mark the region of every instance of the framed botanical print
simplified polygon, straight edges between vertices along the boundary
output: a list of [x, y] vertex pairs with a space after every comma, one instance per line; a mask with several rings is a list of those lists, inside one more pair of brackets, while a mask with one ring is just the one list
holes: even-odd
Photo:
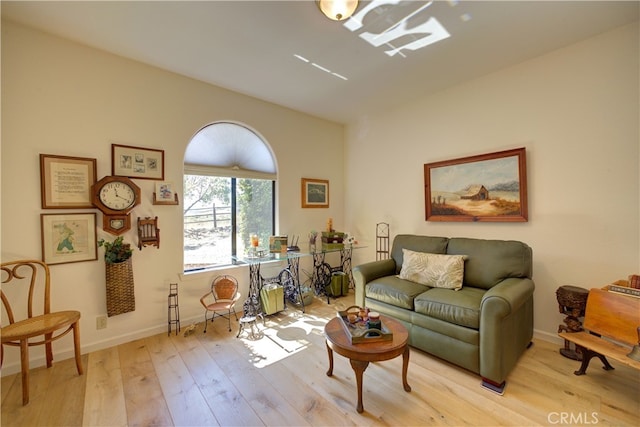
[[164, 150], [153, 149], [115, 144], [112, 144], [112, 175], [121, 176], [125, 176], [131, 178], [162, 180], [164, 179]]
[[44, 262], [50, 265], [95, 260], [97, 259], [97, 248], [96, 213], [69, 213], [65, 214], [41, 214], [41, 230], [42, 258]]

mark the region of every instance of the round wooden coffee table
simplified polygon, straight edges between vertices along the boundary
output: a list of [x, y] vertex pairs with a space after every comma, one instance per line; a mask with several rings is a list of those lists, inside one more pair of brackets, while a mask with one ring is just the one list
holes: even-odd
[[411, 389], [407, 381], [407, 375], [409, 360], [408, 331], [400, 322], [385, 316], [381, 316], [382, 324], [393, 333], [393, 339], [386, 341], [378, 341], [367, 343], [358, 343], [352, 344], [350, 338], [346, 333], [341, 319], [337, 317], [329, 321], [325, 327], [325, 333], [329, 362], [329, 368], [326, 374], [331, 377], [333, 373], [333, 351], [349, 359], [356, 376], [356, 380], [358, 396], [357, 410], [360, 414], [364, 411], [362, 400], [362, 388], [363, 374], [369, 363], [372, 362], [390, 360], [402, 354], [403, 359], [402, 378], [404, 390], [410, 393]]

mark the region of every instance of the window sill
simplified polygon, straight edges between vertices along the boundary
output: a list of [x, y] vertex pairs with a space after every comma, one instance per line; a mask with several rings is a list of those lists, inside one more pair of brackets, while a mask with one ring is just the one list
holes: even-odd
[[178, 274], [181, 281], [185, 281], [197, 279], [205, 275], [209, 275], [212, 273], [220, 272], [226, 270], [234, 270], [247, 265], [245, 264], [237, 263], [235, 264], [228, 264], [216, 266], [198, 268], [183, 272]]
[[[206, 275], [210, 275], [213, 273], [224, 274], [223, 271], [235, 270], [242, 268], [246, 268], [250, 266], [249, 262], [239, 260], [234, 263], [230, 264], [200, 268], [187, 271], [178, 274], [181, 281], [187, 281], [199, 279]], [[280, 259], [273, 259], [269, 260], [264, 260], [259, 263], [264, 266], [264, 273], [268, 275], [269, 273], [277, 274], [286, 265], [286, 260]]]

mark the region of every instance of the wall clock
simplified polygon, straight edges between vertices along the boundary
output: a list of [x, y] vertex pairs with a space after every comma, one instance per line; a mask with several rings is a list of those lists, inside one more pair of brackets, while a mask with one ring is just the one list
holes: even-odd
[[130, 214], [120, 215], [111, 215], [103, 214], [103, 229], [110, 234], [119, 235], [131, 229], [131, 218]]
[[140, 188], [127, 177], [119, 176], [105, 176], [93, 185], [91, 191], [92, 201], [95, 206], [103, 212], [103, 229], [110, 234], [119, 235], [131, 229], [131, 224], [130, 211], [141, 202], [141, 193]]
[[141, 202], [141, 189], [127, 177], [119, 176], [105, 176], [92, 186], [92, 203], [105, 214], [110, 215], [122, 215], [127, 214], [136, 206]]

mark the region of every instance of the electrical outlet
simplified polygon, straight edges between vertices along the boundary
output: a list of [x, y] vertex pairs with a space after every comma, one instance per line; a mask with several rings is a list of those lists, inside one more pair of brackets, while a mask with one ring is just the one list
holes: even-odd
[[96, 319], [96, 329], [105, 329], [107, 326], [107, 316], [105, 315], [101, 315], [103, 316], [97, 316]]

